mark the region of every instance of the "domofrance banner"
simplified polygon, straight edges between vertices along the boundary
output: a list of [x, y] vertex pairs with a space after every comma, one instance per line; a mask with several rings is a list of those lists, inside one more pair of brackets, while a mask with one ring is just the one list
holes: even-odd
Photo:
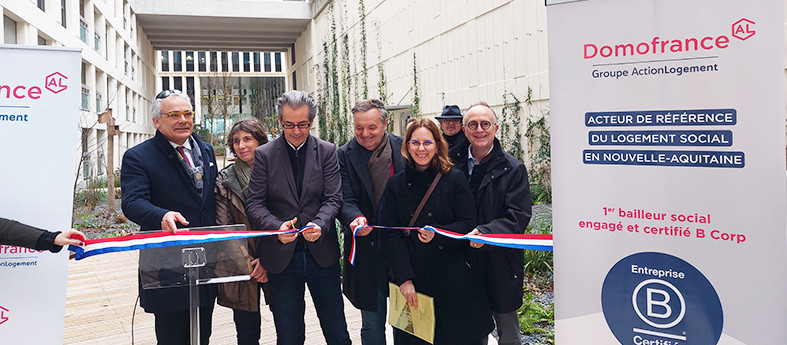
[[682, 345], [787, 344], [787, 248], [785, 170], [784, 29], [784, 1], [678, 0], [548, 0], [554, 212], [555, 225], [556, 338], [558, 344]]
[[[4, 46], [0, 47], [0, 159], [4, 167], [0, 169], [0, 216], [49, 230], [71, 229], [72, 198], [78, 151], [78, 127], [81, 59], [79, 50], [49, 47]], [[57, 255], [13, 246], [0, 245], [0, 344], [62, 344], [65, 307], [67, 263], [68, 251], [64, 249]]]

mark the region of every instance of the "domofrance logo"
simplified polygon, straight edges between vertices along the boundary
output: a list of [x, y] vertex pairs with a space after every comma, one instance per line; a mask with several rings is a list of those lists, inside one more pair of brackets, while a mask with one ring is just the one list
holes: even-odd
[[602, 309], [608, 325], [619, 342], [624, 345], [713, 345], [718, 343], [723, 329], [723, 315], [720, 300], [714, 288], [704, 275], [689, 263], [677, 257], [662, 253], [647, 252], [630, 255], [616, 263], [608, 273], [602, 287]]

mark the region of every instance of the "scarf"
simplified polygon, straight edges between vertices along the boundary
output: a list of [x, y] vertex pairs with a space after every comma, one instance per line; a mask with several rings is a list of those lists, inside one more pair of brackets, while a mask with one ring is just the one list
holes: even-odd
[[248, 187], [250, 179], [251, 168], [244, 160], [237, 159], [234, 165], [233, 165], [236, 175], [238, 181], [242, 190], [242, 195], [240, 195], [244, 205], [246, 203], [246, 199], [248, 196]]
[[389, 180], [392, 163], [391, 145], [386, 132], [381, 143], [374, 151], [368, 163], [368, 167], [373, 189], [373, 198], [372, 202], [373, 206], [373, 210], [377, 210], [388, 180]]

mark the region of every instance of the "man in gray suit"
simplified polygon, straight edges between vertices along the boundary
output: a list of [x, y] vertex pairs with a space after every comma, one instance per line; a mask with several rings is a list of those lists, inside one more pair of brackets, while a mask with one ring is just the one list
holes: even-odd
[[259, 262], [268, 272], [272, 296], [270, 303], [276, 329], [278, 345], [303, 344], [305, 340], [304, 311], [304, 285], [308, 285], [327, 344], [351, 344], [344, 315], [340, 283], [339, 249], [334, 220], [342, 201], [338, 160], [335, 146], [310, 135], [309, 130], [316, 114], [317, 104], [305, 91], [288, 91], [277, 100], [278, 117], [283, 130], [282, 136], [256, 149], [248, 191], [246, 213], [252, 226], [258, 229], [297, 229], [307, 225], [312, 227], [299, 233], [265, 237], [261, 238]]

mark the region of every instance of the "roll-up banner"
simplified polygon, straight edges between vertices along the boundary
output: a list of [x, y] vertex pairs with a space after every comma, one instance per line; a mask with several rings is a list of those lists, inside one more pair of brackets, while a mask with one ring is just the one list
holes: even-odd
[[[52, 231], [70, 229], [71, 225], [73, 190], [78, 155], [79, 135], [78, 119], [80, 110], [81, 53], [78, 49], [0, 45], [0, 153], [0, 216]], [[56, 254], [13, 246], [0, 245], [0, 344], [62, 344], [65, 307], [68, 250]]]
[[785, 186], [785, 118], [784, 1], [767, 0], [621, 0], [547, 1], [548, 10], [555, 245], [556, 342], [560, 344], [682, 345], [787, 344], [787, 194]]

